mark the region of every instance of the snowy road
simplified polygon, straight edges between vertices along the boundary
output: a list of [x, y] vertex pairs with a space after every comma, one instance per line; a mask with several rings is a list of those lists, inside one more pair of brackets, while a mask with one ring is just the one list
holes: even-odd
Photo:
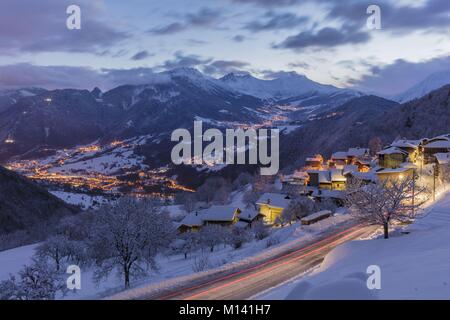
[[206, 300], [210, 299], [217, 300], [237, 300], [248, 299], [267, 290], [296, 277], [302, 274], [321, 263], [327, 253], [340, 244], [352, 240], [368, 235], [376, 229], [373, 227], [354, 226], [348, 229], [342, 230], [331, 235], [324, 236], [309, 244], [302, 246], [271, 259], [229, 274], [220, 274], [214, 277], [205, 279], [198, 279], [198, 281], [188, 283], [176, 289], [152, 295], [148, 295], [138, 298], [145, 299], [167, 299]]

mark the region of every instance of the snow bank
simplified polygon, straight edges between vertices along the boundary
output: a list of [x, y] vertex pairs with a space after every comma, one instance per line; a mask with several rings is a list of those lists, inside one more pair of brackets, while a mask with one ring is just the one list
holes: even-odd
[[[264, 299], [416, 299], [450, 299], [450, 192], [440, 201], [430, 208], [427, 214], [405, 229], [410, 234], [395, 233], [391, 239], [386, 240], [381, 238], [367, 241], [354, 241], [343, 244], [332, 251], [325, 259], [322, 265], [305, 278], [290, 283], [273, 290], [262, 297]], [[368, 290], [366, 284], [367, 278], [366, 269], [373, 264], [381, 268], [381, 290]]]

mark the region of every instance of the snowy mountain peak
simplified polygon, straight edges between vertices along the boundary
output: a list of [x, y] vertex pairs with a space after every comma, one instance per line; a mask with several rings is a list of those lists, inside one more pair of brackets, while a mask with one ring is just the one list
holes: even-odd
[[450, 83], [450, 70], [446, 70], [431, 74], [431, 75], [421, 82], [417, 84], [403, 93], [394, 98], [395, 100], [401, 103], [405, 103], [412, 100], [425, 96], [425, 95]]

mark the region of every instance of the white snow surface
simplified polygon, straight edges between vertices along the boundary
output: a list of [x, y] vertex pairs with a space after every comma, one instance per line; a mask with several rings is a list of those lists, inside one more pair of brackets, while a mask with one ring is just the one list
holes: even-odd
[[[404, 228], [403, 233], [398, 230], [394, 232], [388, 240], [380, 238], [362, 241], [354, 241], [343, 244], [332, 251], [325, 259], [321, 266], [306, 276], [280, 286], [258, 297], [258, 299], [450, 299], [450, 191], [435, 204], [426, 209], [424, 216], [408, 227]], [[366, 283], [368, 277], [367, 268], [372, 265], [378, 265], [381, 270], [381, 290], [368, 290]]]

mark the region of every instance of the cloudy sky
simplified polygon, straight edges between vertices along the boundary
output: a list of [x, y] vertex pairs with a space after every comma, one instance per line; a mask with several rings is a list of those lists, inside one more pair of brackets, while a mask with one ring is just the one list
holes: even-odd
[[[284, 71], [296, 71], [316, 81], [341, 87], [353, 87], [386, 95], [399, 93], [437, 71], [450, 69], [450, 0], [239, 0], [166, 0], [2, 0], [0, 4], [0, 87], [25, 86], [92, 88], [97, 85], [104, 89], [123, 83], [144, 83], [151, 80], [156, 72], [178, 67], [194, 67], [214, 77], [238, 70], [250, 72], [258, 77], [271, 78]], [[66, 9], [71, 3], [81, 6], [81, 30], [68, 30], [66, 26]], [[374, 3], [381, 7], [382, 30], [371, 30], [366, 27], [367, 7]]]

